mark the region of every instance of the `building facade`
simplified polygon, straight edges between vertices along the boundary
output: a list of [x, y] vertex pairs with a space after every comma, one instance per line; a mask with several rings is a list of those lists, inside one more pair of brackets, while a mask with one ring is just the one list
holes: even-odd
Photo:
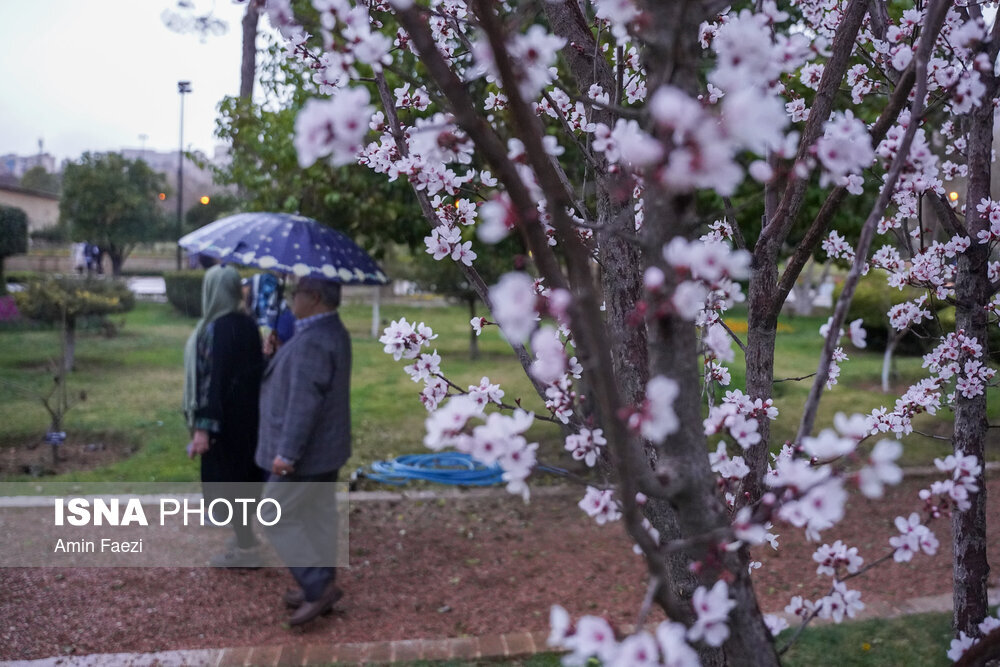
[[19, 186], [6, 184], [0, 184], [0, 205], [15, 207], [23, 210], [27, 214], [29, 234], [52, 227], [58, 224], [59, 218], [59, 196], [55, 194], [23, 188]]

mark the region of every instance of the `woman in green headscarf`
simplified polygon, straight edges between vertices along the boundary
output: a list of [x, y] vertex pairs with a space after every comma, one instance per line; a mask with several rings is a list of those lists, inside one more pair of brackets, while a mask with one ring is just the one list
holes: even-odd
[[[202, 317], [186, 343], [184, 358], [185, 369], [184, 410], [191, 436], [187, 451], [190, 457], [201, 456], [201, 476], [206, 504], [217, 498], [258, 497], [264, 473], [253, 463], [257, 440], [259, 391], [263, 364], [259, 331], [253, 319], [242, 310], [241, 278], [233, 267], [213, 266], [205, 273], [202, 292]], [[212, 559], [212, 566], [237, 567], [247, 564], [257, 543], [251, 528], [232, 521], [236, 538], [227, 552]]]

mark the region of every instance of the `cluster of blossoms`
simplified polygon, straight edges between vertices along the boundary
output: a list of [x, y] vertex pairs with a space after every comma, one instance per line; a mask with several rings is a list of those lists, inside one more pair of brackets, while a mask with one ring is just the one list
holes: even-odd
[[[938, 347], [923, 357], [923, 366], [943, 385], [953, 380], [955, 384], [955, 390], [967, 399], [983, 394], [987, 385], [997, 372], [983, 362], [983, 348], [976, 338], [967, 336], [963, 330], [947, 334]], [[955, 401], [956, 395], [952, 393], [947, 395], [945, 400], [950, 404]]]
[[858, 612], [864, 609], [865, 605], [860, 599], [861, 595], [859, 591], [848, 589], [845, 583], [840, 581], [834, 581], [831, 593], [815, 601], [804, 599], [800, 596], [793, 596], [790, 602], [785, 608], [784, 612], [800, 617], [804, 620], [808, 620], [814, 616], [837, 623], [842, 623], [845, 617], [854, 618]]
[[[462, 394], [453, 397], [427, 418], [424, 445], [433, 450], [438, 450], [449, 447], [468, 454], [485, 465], [498, 464], [503, 471], [502, 477], [509, 492], [520, 495], [527, 500], [530, 492], [526, 480], [536, 463], [537, 443], [529, 443], [525, 435], [535, 419], [533, 414], [517, 409], [510, 416], [497, 412], [485, 413], [481, 402], [471, 395]], [[472, 419], [483, 423], [471, 426]]]
[[939, 545], [938, 541], [929, 528], [921, 523], [920, 516], [916, 513], [911, 513], [908, 518], [896, 517], [895, 525], [900, 534], [891, 538], [889, 542], [894, 549], [893, 557], [896, 562], [908, 562], [921, 551], [928, 555], [934, 555]]
[[[838, 461], [857, 460], [856, 447], [871, 434], [871, 421], [862, 415], [847, 416], [839, 413], [834, 418], [835, 429], [824, 429], [816, 436], [804, 437], [799, 451], [787, 444], [776, 456], [764, 483], [775, 491], [765, 499], [768, 504], [774, 506], [777, 517], [795, 526], [804, 528], [809, 539], [818, 539], [821, 531], [828, 529], [842, 519], [848, 492], [844, 489], [845, 471], [831, 464]], [[881, 497], [884, 486], [898, 484], [902, 478], [902, 472], [896, 463], [903, 450], [895, 441], [881, 441], [872, 448], [871, 453], [856, 472], [850, 475], [864, 494], [873, 498]], [[717, 452], [712, 461], [715, 469], [721, 458]], [[806, 458], [797, 455], [800, 450]]]
[[[849, 360], [841, 345], [834, 349], [829, 367], [826, 385], [827, 390], [836, 385], [840, 374], [840, 363]], [[847, 335], [849, 340], [853, 346], [859, 349], [864, 349], [866, 345], [867, 332], [862, 328], [862, 319], [856, 319], [850, 323]], [[819, 330], [820, 335], [826, 338], [829, 333], [832, 322], [832, 316]], [[846, 334], [841, 328], [837, 337], [838, 342]]]
[[967, 455], [960, 451], [943, 459], [935, 459], [934, 464], [941, 472], [948, 473], [950, 478], [936, 481], [928, 488], [920, 491], [920, 497], [925, 503], [925, 508], [929, 515], [936, 518], [948, 511], [952, 505], [960, 511], [968, 510], [971, 506], [969, 499], [970, 495], [979, 491], [977, 480], [983, 470], [975, 456]]
[[981, 214], [983, 218], [989, 222], [989, 229], [984, 229], [977, 234], [978, 241], [982, 244], [994, 244], [1000, 241], [1000, 203], [984, 197], [977, 206], [977, 211]]
[[778, 418], [778, 409], [774, 407], [772, 399], [752, 399], [738, 390], [727, 391], [721, 403], [710, 408], [709, 415], [703, 422], [705, 434], [711, 436], [726, 430], [739, 446], [744, 450], [760, 442], [761, 437], [758, 432], [760, 418], [766, 418], [773, 421]]
[[604, 618], [583, 615], [574, 625], [565, 609], [557, 605], [551, 609], [549, 646], [566, 649], [570, 652], [563, 659], [563, 664], [582, 666], [596, 658], [606, 665], [637, 667], [652, 667], [662, 665], [673, 667], [695, 667], [701, 664], [692, 643], [699, 642], [715, 647], [721, 646], [729, 636], [728, 615], [737, 603], [729, 597], [728, 584], [719, 580], [711, 589], [700, 587], [695, 590], [692, 601], [697, 620], [688, 628], [679, 623], [664, 621], [651, 633], [643, 629], [619, 641], [613, 628]]

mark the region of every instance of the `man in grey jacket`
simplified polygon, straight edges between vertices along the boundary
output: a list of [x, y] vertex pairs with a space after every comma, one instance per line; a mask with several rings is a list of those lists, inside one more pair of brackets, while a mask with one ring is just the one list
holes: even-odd
[[288, 623], [299, 626], [330, 610], [343, 594], [335, 584], [336, 529], [335, 484], [339, 471], [351, 454], [349, 387], [351, 368], [351, 347], [349, 335], [336, 312], [340, 302], [340, 284], [305, 277], [291, 290], [290, 303], [297, 325], [292, 338], [278, 350], [263, 375], [260, 398], [260, 427], [255, 460], [258, 466], [271, 473], [262, 496], [277, 499], [281, 509], [281, 519], [264, 531], [289, 568], [299, 587], [285, 593], [285, 603], [296, 608]]

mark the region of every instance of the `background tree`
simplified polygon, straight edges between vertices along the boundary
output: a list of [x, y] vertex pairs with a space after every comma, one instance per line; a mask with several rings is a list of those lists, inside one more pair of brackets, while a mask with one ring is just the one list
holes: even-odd
[[29, 282], [23, 291], [16, 293], [15, 298], [19, 309], [24, 317], [58, 326], [65, 337], [63, 364], [67, 372], [74, 370], [77, 323], [83, 317], [98, 317], [127, 312], [134, 308], [135, 300], [134, 295], [124, 282], [99, 278], [79, 278], [67, 276], [49, 278]]
[[4, 262], [7, 257], [14, 255], [28, 253], [28, 226], [26, 213], [20, 208], [4, 206], [0, 206], [0, 296], [6, 295], [6, 279], [4, 273]]
[[64, 170], [62, 195], [60, 202], [60, 224], [68, 226], [73, 241], [88, 241], [96, 244], [110, 257], [114, 276], [120, 275], [123, 263], [137, 243], [170, 238], [170, 231], [157, 204], [157, 195], [167, 187], [164, 176], [154, 171], [143, 160], [130, 160], [117, 153], [95, 154], [86, 152], [79, 161], [69, 163]]
[[228, 215], [241, 211], [239, 198], [229, 192], [220, 192], [211, 196], [208, 204], [196, 203], [185, 212], [184, 219], [184, 232], [187, 233]]
[[27, 170], [21, 178], [20, 183], [22, 187], [55, 194], [59, 193], [61, 186], [61, 182], [60, 175], [48, 172], [45, 168], [39, 165]]

